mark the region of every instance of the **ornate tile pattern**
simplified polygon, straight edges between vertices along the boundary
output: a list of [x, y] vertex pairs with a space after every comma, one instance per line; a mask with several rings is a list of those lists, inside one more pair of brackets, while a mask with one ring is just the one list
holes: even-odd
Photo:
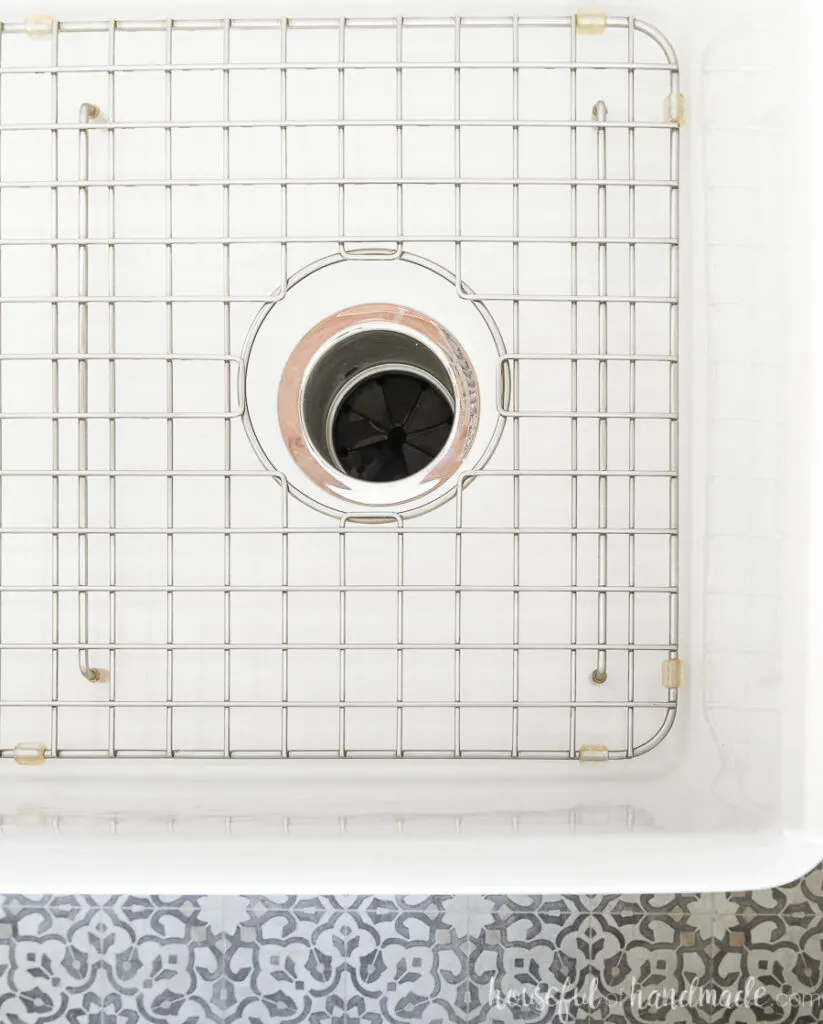
[[21, 896], [0, 896], [0, 1020], [9, 1024], [270, 1024], [514, 1024], [556, 1021], [562, 1024], [819, 1024], [823, 1019], [823, 866], [793, 884], [762, 892], [584, 897], [555, 895], [409, 896]]

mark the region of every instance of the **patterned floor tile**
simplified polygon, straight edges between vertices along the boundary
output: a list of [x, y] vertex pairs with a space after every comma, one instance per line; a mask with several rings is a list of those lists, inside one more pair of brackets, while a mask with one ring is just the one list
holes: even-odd
[[553, 895], [521, 894], [511, 895], [490, 894], [480, 897], [468, 897], [473, 900], [481, 899], [498, 915], [505, 913], [536, 914], [544, 917], [553, 915], [580, 916], [590, 912], [593, 897], [576, 895]]
[[384, 915], [360, 912], [350, 915], [350, 942], [347, 950], [350, 987], [347, 1008], [353, 1020], [376, 1024], [420, 1021], [424, 1024], [446, 1024], [464, 1020], [468, 970], [466, 901], [459, 897], [443, 903], [443, 897], [419, 900], [393, 920], [387, 920]]
[[714, 908], [712, 895], [692, 893], [672, 894], [668, 893], [658, 894], [645, 894], [610, 894], [598, 896], [585, 897], [590, 912], [600, 914], [647, 914], [654, 915], [677, 914], [686, 916], [692, 913], [710, 913]]
[[83, 1024], [101, 1009], [104, 991], [99, 982], [98, 963], [107, 953], [105, 943], [90, 925], [95, 911], [95, 902], [86, 897], [38, 897], [10, 896], [4, 899], [2, 919], [0, 923], [0, 1019], [11, 1024], [43, 1024], [54, 1021], [69, 1021], [73, 1024]]
[[705, 1024], [711, 1018], [711, 1003], [706, 1001], [705, 990], [711, 978], [711, 958], [715, 952], [712, 915], [687, 915], [680, 906], [670, 914], [643, 914], [623, 908], [612, 914], [592, 914], [589, 924], [589, 945], [591, 964], [596, 978], [597, 1004], [590, 1020], [612, 1024], [644, 1024], [664, 1021], [668, 1024]]
[[777, 915], [763, 915], [740, 921], [721, 938], [713, 962], [713, 976], [716, 987], [729, 995], [723, 1004], [718, 1005], [711, 1024], [750, 1024], [761, 1021], [795, 1024], [817, 1024], [823, 1017], [823, 918], [793, 920]]
[[335, 902], [323, 897], [278, 898], [250, 897], [232, 913], [226, 935], [225, 980], [229, 1002], [223, 1017], [224, 1021], [257, 1024], [270, 1021], [325, 1024], [346, 1020], [347, 978], [345, 968], [347, 935], [339, 920], [347, 914]]
[[[88, 924], [106, 950], [99, 967], [105, 993], [101, 1022], [108, 1024], [134, 1024], [145, 1021], [166, 1024], [222, 1023], [228, 996], [223, 980], [222, 903], [221, 897], [144, 897], [124, 896], [111, 898], [94, 912]], [[97, 1024], [97, 1018], [90, 1017], [89, 1024]]]
[[739, 916], [769, 915], [774, 914], [787, 915], [823, 915], [823, 863], [804, 877], [776, 888], [763, 890], [732, 892], [724, 894]]
[[410, 912], [423, 912], [430, 916], [444, 913], [453, 912], [469, 898], [444, 894], [418, 895], [371, 896], [359, 897], [357, 905], [348, 908], [372, 915], [377, 913], [388, 914], [393, 907], [398, 914]]
[[321, 895], [248, 895], [238, 898], [245, 901], [252, 916], [264, 914], [269, 911], [280, 910], [291, 911], [305, 916], [309, 914], [324, 915], [346, 910], [364, 912], [390, 916], [416, 910], [423, 903], [428, 907], [445, 905], [447, 901], [454, 901], [456, 897], [449, 895], [354, 895], [327, 894]]
[[555, 903], [527, 902], [522, 897], [494, 898], [494, 910], [490, 915], [484, 907], [480, 921], [469, 920], [467, 1015], [471, 1024], [510, 1024], [514, 1022], [585, 1021], [589, 1015], [588, 994], [591, 980], [586, 929], [589, 913]]

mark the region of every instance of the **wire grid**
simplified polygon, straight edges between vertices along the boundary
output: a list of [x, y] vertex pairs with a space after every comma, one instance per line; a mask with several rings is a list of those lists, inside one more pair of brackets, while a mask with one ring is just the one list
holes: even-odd
[[[23, 24], [5, 24], [0, 35], [0, 345], [2, 457], [0, 753], [10, 757], [19, 742], [41, 742], [49, 757], [481, 757], [575, 759], [586, 744], [607, 748], [610, 760], [638, 756], [659, 744], [673, 724], [678, 691], [661, 688], [661, 661], [678, 652], [677, 503], [678, 126], [663, 111], [680, 86], [675, 54], [657, 30], [632, 18], [610, 18], [602, 36], [580, 35], [574, 18], [438, 18], [54, 22], [49, 40], [30, 39]], [[367, 258], [423, 257], [441, 265], [488, 307], [505, 338], [512, 389], [502, 439], [486, 468], [459, 477], [454, 499], [427, 515], [372, 524], [317, 513], [257, 463], [243, 430], [242, 344], [256, 310], [308, 263], [329, 256]]]

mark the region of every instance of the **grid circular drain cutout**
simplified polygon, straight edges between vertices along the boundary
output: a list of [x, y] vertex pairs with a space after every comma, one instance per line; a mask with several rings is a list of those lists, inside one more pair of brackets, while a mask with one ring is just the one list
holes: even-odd
[[[450, 498], [461, 480], [468, 484], [492, 453], [504, 426], [501, 414], [508, 397], [508, 374], [502, 341], [490, 315], [445, 269], [420, 257], [404, 256], [388, 261], [332, 257], [308, 266], [288, 281], [282, 295], [260, 311], [247, 336], [244, 358], [245, 427], [258, 457], [296, 496], [322, 511], [346, 515], [417, 514]], [[371, 417], [362, 404], [373, 402]]]

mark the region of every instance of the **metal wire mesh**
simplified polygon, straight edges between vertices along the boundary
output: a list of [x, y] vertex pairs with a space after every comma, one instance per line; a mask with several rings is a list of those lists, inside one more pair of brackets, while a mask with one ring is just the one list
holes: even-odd
[[[95, 22], [55, 22], [47, 39], [30, 38], [25, 24], [5, 24], [0, 33], [0, 545], [0, 753], [34, 740], [61, 757], [478, 757], [573, 759], [590, 743], [620, 760], [656, 747], [674, 723], [677, 690], [661, 688], [660, 662], [678, 653], [677, 438], [679, 125], [666, 114], [680, 89], [675, 53], [654, 27], [626, 17], [610, 19], [601, 35], [579, 34], [574, 18], [409, 18]], [[243, 431], [242, 343], [256, 312], [304, 266], [329, 255], [362, 260], [364, 245], [372, 258], [424, 257], [447, 269], [487, 307], [505, 339], [512, 389], [501, 442], [485, 468], [460, 477], [455, 497], [433, 513], [369, 524], [310, 510], [259, 464]]]

